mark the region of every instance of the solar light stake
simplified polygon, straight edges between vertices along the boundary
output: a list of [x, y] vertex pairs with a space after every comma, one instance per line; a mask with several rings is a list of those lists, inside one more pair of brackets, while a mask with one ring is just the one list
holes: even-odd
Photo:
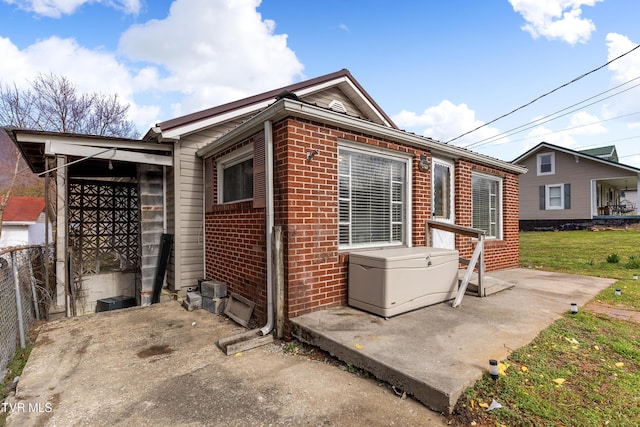
[[616, 289], [615, 291], [615, 295], [618, 296], [622, 295], [621, 294], [621, 290], [620, 289]]
[[489, 372], [493, 380], [497, 380], [499, 375], [498, 366], [497, 360], [493, 359], [489, 359]]
[[572, 314], [576, 314], [578, 311], [578, 307], [576, 303], [571, 303], [571, 312]]
[[633, 280], [638, 280], [638, 275], [636, 274], [633, 275]]

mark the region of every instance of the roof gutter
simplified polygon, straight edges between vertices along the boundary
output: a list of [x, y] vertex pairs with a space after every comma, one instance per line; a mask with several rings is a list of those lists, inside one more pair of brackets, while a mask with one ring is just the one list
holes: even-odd
[[525, 174], [528, 168], [437, 141], [431, 139], [381, 125], [365, 120], [342, 114], [309, 104], [287, 98], [283, 98], [236, 128], [196, 152], [199, 157], [207, 158], [226, 148], [241, 139], [249, 136], [257, 132], [267, 120], [274, 122], [287, 116], [292, 116], [330, 123], [336, 126], [364, 133], [431, 151], [435, 153], [477, 162], [518, 174]]

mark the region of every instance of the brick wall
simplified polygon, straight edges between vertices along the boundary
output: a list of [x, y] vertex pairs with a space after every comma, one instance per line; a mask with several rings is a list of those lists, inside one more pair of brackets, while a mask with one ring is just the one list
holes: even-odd
[[220, 205], [216, 203], [217, 199], [217, 175], [214, 161], [245, 145], [253, 142], [253, 138], [250, 138], [216, 155], [212, 164], [212, 169], [208, 176], [213, 182], [206, 186], [209, 193], [204, 198], [212, 198], [213, 203], [207, 203], [209, 207], [205, 215], [205, 277], [225, 282], [229, 291], [243, 296], [256, 303], [253, 319], [260, 323], [266, 320], [266, 266], [265, 209], [255, 209], [250, 201]]
[[[503, 238], [499, 240], [485, 239], [485, 263], [487, 271], [518, 267], [519, 263], [518, 184], [518, 177], [502, 171], [471, 163], [464, 160], [458, 160], [455, 165], [455, 210], [456, 224], [468, 227], [472, 227], [472, 172], [479, 172], [503, 178], [502, 201]], [[456, 235], [456, 246], [460, 252], [461, 257], [470, 259], [475, 248], [472, 238]]]
[[[425, 155], [431, 163], [431, 153], [358, 133], [295, 118], [288, 118], [273, 124], [274, 154], [274, 171], [275, 225], [283, 226], [286, 305], [287, 317], [291, 318], [313, 311], [346, 304], [348, 254], [338, 250], [338, 185], [337, 178], [338, 156], [338, 143], [341, 139], [404, 152], [413, 156], [412, 172], [413, 226], [411, 239], [414, 245], [423, 245], [425, 240], [425, 220], [430, 217], [431, 205], [430, 189], [432, 173], [419, 169], [420, 155]], [[254, 209], [250, 202], [228, 205], [215, 205], [206, 215], [206, 276], [227, 282], [231, 291], [237, 292], [257, 303], [256, 314], [259, 322], [265, 320], [266, 252], [264, 231], [265, 209]], [[517, 176], [459, 160], [456, 163], [456, 224], [471, 226], [471, 174], [473, 170], [503, 176], [504, 240], [487, 242], [487, 255], [485, 259], [488, 270], [518, 266], [518, 207]], [[473, 251], [473, 244], [469, 238], [458, 238], [456, 242], [463, 256], [470, 257]], [[249, 139], [218, 155], [219, 157], [252, 141]], [[313, 158], [308, 160], [307, 155], [317, 151]], [[217, 185], [210, 186], [215, 193]]]

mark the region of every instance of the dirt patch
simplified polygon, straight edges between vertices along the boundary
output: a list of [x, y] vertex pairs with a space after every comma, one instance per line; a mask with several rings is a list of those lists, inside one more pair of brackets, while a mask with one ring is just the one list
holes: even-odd
[[640, 311], [624, 306], [614, 306], [601, 303], [597, 302], [593, 302], [588, 304], [585, 308], [598, 314], [602, 314], [607, 316], [611, 318], [628, 321], [636, 323], [640, 323]]
[[49, 344], [54, 344], [52, 343], [56, 342], [49, 337], [50, 336], [44, 335], [37, 340], [34, 346], [38, 347], [41, 346], [45, 346]]
[[176, 350], [170, 348], [168, 345], [164, 344], [162, 345], [153, 345], [145, 349], [138, 352], [137, 355], [140, 358], [146, 358], [154, 356], [161, 355], [170, 354]]
[[60, 401], [60, 393], [55, 393], [49, 400], [45, 405], [41, 415], [39, 416], [37, 421], [37, 425], [46, 425], [50, 419], [53, 415], [54, 411], [59, 407]]
[[91, 336], [85, 338], [80, 346], [76, 351], [76, 354], [85, 354], [90, 343], [92, 338]]

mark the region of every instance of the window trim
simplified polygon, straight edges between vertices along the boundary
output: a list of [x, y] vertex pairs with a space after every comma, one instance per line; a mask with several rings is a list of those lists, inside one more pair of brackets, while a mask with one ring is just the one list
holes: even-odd
[[503, 228], [504, 220], [503, 193], [504, 178], [503, 177], [480, 172], [474, 171], [472, 173], [472, 179], [471, 183], [472, 187], [472, 195], [471, 199], [472, 205], [472, 225], [473, 223], [473, 177], [476, 176], [498, 182], [498, 192], [497, 197], [498, 199], [496, 204], [498, 211], [498, 225], [496, 229], [496, 236], [491, 236], [486, 234], [485, 238], [488, 240], [503, 240], [504, 238]]
[[[405, 166], [405, 179], [404, 198], [405, 202], [404, 211], [404, 229], [403, 231], [404, 241], [399, 243], [387, 243], [381, 242], [361, 244], [339, 244], [339, 228], [340, 224], [339, 213], [339, 192], [337, 201], [338, 203], [338, 247], [339, 251], [348, 251], [356, 249], [403, 246], [410, 247], [413, 245], [412, 240], [412, 222], [413, 214], [412, 191], [413, 184], [412, 169], [413, 156], [410, 154], [375, 146], [356, 143], [351, 141], [339, 139], [338, 144], [338, 157], [342, 149], [349, 151], [382, 157], [397, 161], [403, 162]], [[339, 182], [339, 174], [335, 177]]]
[[249, 198], [241, 199], [225, 202], [224, 201], [224, 169], [254, 158], [253, 144], [247, 144], [247, 145], [224, 156], [216, 160], [217, 184], [217, 204], [230, 204], [253, 200], [253, 195]]
[[[543, 153], [539, 153], [536, 158], [537, 160], [537, 166], [536, 168], [537, 172], [537, 176], [554, 175], [555, 173], [555, 152], [545, 152]], [[551, 170], [550, 172], [543, 172], [541, 171], [542, 161], [542, 157], [544, 157], [545, 156], [550, 156], [550, 160]]]
[[[564, 182], [559, 184], [551, 184], [545, 185], [545, 210], [565, 210], [565, 186]], [[561, 206], [550, 206], [550, 188], [560, 187], [560, 198]]]

